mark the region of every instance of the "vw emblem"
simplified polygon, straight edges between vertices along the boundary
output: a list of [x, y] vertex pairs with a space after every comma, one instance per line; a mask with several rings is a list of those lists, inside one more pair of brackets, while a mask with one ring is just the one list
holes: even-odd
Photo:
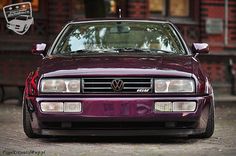
[[115, 91], [121, 91], [122, 90], [124, 86], [124, 82], [123, 81], [119, 79], [116, 79], [112, 81], [111, 84], [111, 88]]

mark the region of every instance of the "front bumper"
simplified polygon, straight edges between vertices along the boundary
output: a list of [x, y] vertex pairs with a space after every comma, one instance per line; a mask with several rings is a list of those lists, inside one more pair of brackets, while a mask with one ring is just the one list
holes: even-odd
[[45, 129], [41, 129], [41, 130], [36, 132], [36, 133], [41, 135], [58, 136], [186, 136], [200, 134], [204, 132], [206, 130], [204, 129], [167, 129], [159, 130], [161, 129], [155, 130], [112, 130], [61, 130]]
[[[43, 135], [89, 135], [96, 136], [135, 135], [190, 135], [203, 133], [205, 131], [205, 127], [199, 127], [200, 118], [203, 110], [209, 108], [209, 105], [213, 104], [213, 98], [211, 94], [206, 96], [192, 97], [125, 97], [83, 98], [68, 97], [64, 98], [50, 97], [46, 97], [26, 98], [27, 104], [32, 115], [32, 120], [31, 124], [34, 132]], [[41, 111], [39, 103], [44, 101], [80, 101], [82, 104], [82, 113], [46, 113]], [[197, 101], [197, 109], [193, 112], [156, 112], [154, 109], [154, 103], [157, 101]]]

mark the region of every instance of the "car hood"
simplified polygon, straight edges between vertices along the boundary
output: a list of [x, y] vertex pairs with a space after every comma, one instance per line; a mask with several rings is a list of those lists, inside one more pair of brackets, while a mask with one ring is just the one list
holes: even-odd
[[167, 76], [172, 76], [170, 75], [178, 76], [191, 77], [192, 73], [192, 56], [159, 56], [155, 57], [135, 56], [130, 57], [124, 56], [96, 56], [98, 57], [92, 56], [94, 57], [50, 57], [43, 59], [43, 60], [39, 69], [39, 74], [44, 77], [80, 76], [162, 76], [160, 75]]

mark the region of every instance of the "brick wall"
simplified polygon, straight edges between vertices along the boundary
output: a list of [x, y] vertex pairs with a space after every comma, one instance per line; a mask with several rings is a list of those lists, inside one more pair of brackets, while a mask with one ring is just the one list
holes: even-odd
[[51, 42], [62, 28], [67, 22], [71, 20], [71, 16], [72, 12], [71, 5], [72, 4], [71, 1], [67, 0], [59, 0], [61, 1], [55, 0], [49, 0], [46, 2], [48, 2], [47, 6], [48, 6], [47, 10], [48, 16], [48, 25], [50, 34], [49, 38], [49, 42]]
[[148, 1], [144, 0], [130, 0], [126, 3], [128, 3], [127, 12], [128, 13], [128, 17], [139, 18], [147, 18], [148, 16]]
[[236, 0], [229, 0], [229, 22], [228, 26], [229, 32], [229, 41], [228, 39], [229, 44], [229, 48], [236, 48]]
[[[225, 1], [223, 0], [201, 0], [200, 3], [200, 17], [201, 41], [209, 43], [211, 47], [211, 51], [222, 51], [226, 49], [236, 48], [236, 1], [234, 0], [228, 0], [228, 18], [229, 24], [227, 28], [228, 28], [228, 43], [226, 46], [225, 41]], [[209, 18], [218, 18], [223, 20], [223, 32], [220, 34], [207, 34], [206, 29], [206, 20]]]

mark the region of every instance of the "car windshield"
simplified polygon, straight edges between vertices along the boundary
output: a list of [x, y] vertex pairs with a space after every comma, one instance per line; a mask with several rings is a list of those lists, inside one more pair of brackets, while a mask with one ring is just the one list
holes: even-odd
[[105, 22], [100, 22], [78, 23], [70, 24], [66, 29], [57, 42], [53, 50], [52, 55], [74, 55], [103, 54], [123, 54], [127, 53], [138, 54], [170, 54], [183, 55], [187, 54], [183, 47], [182, 43], [179, 38], [175, 31], [170, 24], [166, 23], [137, 22], [127, 21], [109, 21]]

